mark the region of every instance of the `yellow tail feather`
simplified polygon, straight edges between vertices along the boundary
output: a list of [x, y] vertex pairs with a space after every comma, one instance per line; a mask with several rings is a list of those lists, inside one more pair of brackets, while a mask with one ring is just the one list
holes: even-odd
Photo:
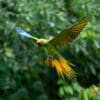
[[48, 61], [48, 64], [49, 62], [52, 66], [53, 68], [54, 66], [57, 71], [58, 75], [64, 77], [65, 74], [69, 79], [74, 79], [76, 76], [76, 72], [70, 67], [70, 63], [61, 56], [59, 54], [58, 56], [54, 57], [56, 56], [52, 56]]

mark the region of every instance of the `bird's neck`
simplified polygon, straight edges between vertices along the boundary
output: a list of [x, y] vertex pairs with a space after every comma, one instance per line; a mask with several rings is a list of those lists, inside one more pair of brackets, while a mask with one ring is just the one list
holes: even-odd
[[46, 39], [38, 39], [40, 40], [36, 40], [38, 41], [36, 42], [39, 47], [40, 47], [48, 43], [50, 41]]

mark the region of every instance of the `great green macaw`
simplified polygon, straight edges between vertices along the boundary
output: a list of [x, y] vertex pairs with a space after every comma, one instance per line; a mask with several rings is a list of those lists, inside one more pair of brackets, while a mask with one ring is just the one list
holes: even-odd
[[68, 76], [66, 77], [72, 79], [76, 77], [76, 72], [69, 66], [73, 66], [73, 64], [72, 64], [68, 61], [63, 58], [57, 51], [57, 49], [58, 49], [62, 46], [67, 44], [73, 41], [79, 34], [86, 25], [87, 23], [87, 18], [85, 17], [83, 18], [79, 21], [69, 28], [68, 28], [63, 31], [58, 35], [52, 39], [48, 39], [50, 40], [46, 39], [38, 38], [31, 35], [26, 32], [19, 27], [16, 28], [16, 30], [18, 33], [19, 34], [29, 38], [31, 38], [35, 40], [36, 40], [36, 44], [40, 47], [43, 47], [46, 51], [48, 54], [47, 61], [46, 61], [48, 65], [53, 67], [57, 70], [58, 74], [59, 75], [63, 77], [65, 76], [63, 75]]

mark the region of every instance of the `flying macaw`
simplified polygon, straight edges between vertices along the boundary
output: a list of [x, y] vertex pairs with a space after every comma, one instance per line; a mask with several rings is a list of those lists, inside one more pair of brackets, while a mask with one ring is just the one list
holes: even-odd
[[64, 59], [57, 51], [57, 49], [58, 49], [62, 46], [67, 44], [73, 41], [79, 34], [86, 25], [87, 23], [88, 22], [86, 17], [85, 17], [83, 18], [79, 21], [69, 28], [66, 29], [59, 34], [55, 37], [54, 38], [49, 40], [47, 39], [38, 38], [31, 35], [26, 32], [19, 27], [16, 28], [16, 30], [18, 33], [19, 34], [26, 37], [31, 38], [35, 40], [37, 45], [40, 47], [43, 47], [46, 51], [48, 55], [47, 60], [47, 64], [50, 66], [54, 67], [57, 71], [58, 75], [64, 77], [64, 75], [68, 77], [66, 78], [73, 79], [76, 77], [76, 72], [70, 67], [74, 65], [73, 64], [69, 62], [70, 61]]

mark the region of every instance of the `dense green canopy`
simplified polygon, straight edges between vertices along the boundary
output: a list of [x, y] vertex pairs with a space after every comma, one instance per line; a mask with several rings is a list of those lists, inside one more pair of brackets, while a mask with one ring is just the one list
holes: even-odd
[[[0, 0], [0, 100], [100, 100], [100, 12], [100, 7], [99, 0]], [[48, 67], [44, 64], [45, 54], [43, 50], [38, 48], [35, 44], [33, 40], [21, 37], [16, 33], [16, 27], [21, 27], [32, 35], [39, 37], [47, 38], [51, 38], [55, 36], [67, 27], [71, 26], [75, 21], [80, 19], [85, 16], [89, 16], [89, 20], [88, 24], [84, 30], [81, 33], [77, 39], [67, 46], [63, 47], [59, 51], [64, 57], [75, 64], [74, 70], [77, 72], [77, 81], [72, 81], [65, 79], [65, 80], [58, 76], [56, 70]]]

